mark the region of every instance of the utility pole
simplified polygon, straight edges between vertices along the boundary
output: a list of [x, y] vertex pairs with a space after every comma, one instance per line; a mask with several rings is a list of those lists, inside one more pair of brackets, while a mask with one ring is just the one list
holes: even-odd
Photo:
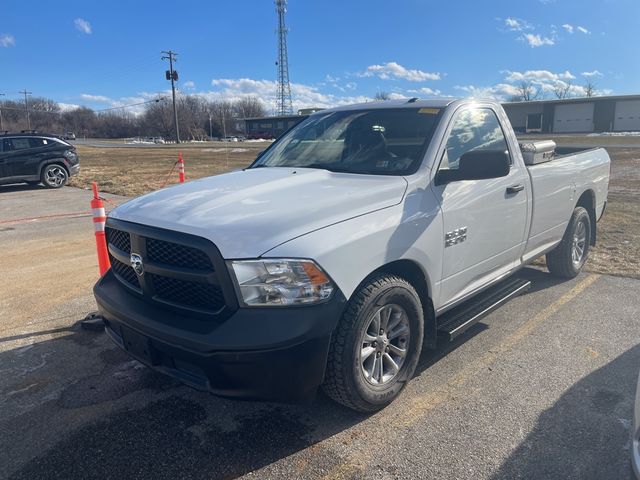
[[166, 73], [166, 79], [171, 81], [172, 95], [173, 103], [174, 119], [176, 139], [176, 143], [179, 145], [180, 141], [178, 119], [176, 104], [175, 87], [175, 83], [178, 79], [178, 72], [174, 70], [173, 65], [174, 61], [178, 61], [175, 57], [178, 55], [174, 52], [170, 50], [168, 51], [161, 51], [162, 54], [166, 54], [161, 57], [162, 60], [169, 60], [170, 64], [170, 69]]
[[210, 137], [209, 139], [211, 142], [212, 138], [212, 116], [210, 112], [209, 114], [209, 127]]
[[[0, 105], [0, 133], [4, 132], [3, 122], [2, 115], [2, 110]], [[0, 93], [0, 96], [5, 96], [5, 94], [4, 93]]]
[[25, 90], [18, 92], [19, 93], [24, 94], [25, 102], [25, 106], [26, 116], [27, 118], [28, 130], [31, 130], [30, 118], [29, 114], [28, 103], [28, 95], [32, 95], [32, 92], [29, 92]]

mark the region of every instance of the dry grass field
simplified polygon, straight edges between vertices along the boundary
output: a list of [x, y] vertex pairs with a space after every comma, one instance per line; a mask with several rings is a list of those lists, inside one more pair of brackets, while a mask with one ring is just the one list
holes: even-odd
[[267, 148], [269, 142], [214, 142], [206, 144], [196, 144], [122, 147], [121, 144], [111, 147], [76, 145], [81, 161], [81, 173], [76, 177], [72, 177], [70, 185], [89, 189], [92, 181], [96, 181], [101, 191], [128, 196], [137, 196], [178, 182], [177, 165], [171, 173], [180, 151], [183, 155], [187, 180], [218, 174], [245, 167], [255, 159], [259, 152]]
[[[72, 178], [71, 185], [89, 189], [91, 181], [97, 181], [102, 191], [129, 196], [135, 196], [160, 188], [166, 184], [176, 183], [178, 178], [177, 171], [168, 176], [177, 158], [178, 151], [182, 151], [186, 166], [186, 175], [188, 180], [222, 173], [247, 166], [268, 143], [215, 143], [208, 144], [168, 145], [153, 147], [136, 147], [122, 148], [78, 146], [82, 166], [80, 175]], [[608, 148], [612, 161], [610, 192], [606, 214], [599, 224], [599, 235], [597, 248], [593, 249], [587, 267], [589, 271], [636, 278], [640, 278], [640, 148]], [[621, 139], [597, 137], [581, 137], [581, 141], [586, 138], [599, 144], [612, 143]], [[631, 139], [632, 144], [640, 143], [637, 139]], [[557, 143], [568, 143], [564, 138]]]

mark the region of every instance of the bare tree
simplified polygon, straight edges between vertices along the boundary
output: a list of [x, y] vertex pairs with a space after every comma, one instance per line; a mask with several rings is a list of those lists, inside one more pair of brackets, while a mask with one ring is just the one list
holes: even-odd
[[557, 99], [565, 99], [571, 97], [571, 90], [572, 84], [569, 82], [557, 81], [554, 86], [554, 93]]
[[252, 96], [248, 96], [240, 99], [234, 102], [234, 108], [237, 118], [250, 118], [261, 117], [265, 116], [266, 112], [263, 104], [258, 97]]
[[585, 96], [590, 98], [591, 97], [596, 96], [596, 86], [592, 79], [588, 78], [585, 81], [584, 89], [585, 95]]
[[390, 93], [386, 91], [378, 91], [375, 95], [374, 99], [379, 101], [383, 101], [388, 100], [391, 98]]
[[535, 100], [539, 98], [541, 94], [541, 90], [535, 87], [531, 81], [523, 80], [516, 86], [518, 93], [512, 97], [516, 97], [521, 101], [531, 101]]

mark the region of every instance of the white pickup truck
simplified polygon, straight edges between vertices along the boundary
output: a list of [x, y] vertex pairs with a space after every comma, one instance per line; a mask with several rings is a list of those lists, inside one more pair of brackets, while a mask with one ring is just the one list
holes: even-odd
[[130, 201], [110, 212], [106, 230], [112, 268], [94, 286], [96, 299], [110, 337], [135, 358], [192, 386], [224, 396], [289, 401], [307, 399], [321, 386], [331, 398], [359, 411], [375, 411], [390, 403], [412, 377], [423, 346], [434, 349], [437, 340], [456, 337], [483, 315], [528, 287], [527, 281], [507, 277], [545, 253], [550, 273], [571, 279], [579, 273], [596, 238], [596, 224], [606, 208], [610, 165], [607, 151], [599, 148], [571, 152], [555, 149], [552, 141], [520, 145], [501, 106], [492, 100], [409, 100], [360, 104], [317, 112], [280, 137], [246, 169], [160, 190]]

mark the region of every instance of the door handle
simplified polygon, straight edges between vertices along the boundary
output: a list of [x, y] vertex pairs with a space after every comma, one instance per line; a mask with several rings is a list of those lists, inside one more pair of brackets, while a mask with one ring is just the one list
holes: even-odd
[[515, 185], [509, 186], [506, 190], [507, 194], [513, 194], [517, 193], [521, 191], [525, 188], [523, 184], [517, 184]]

